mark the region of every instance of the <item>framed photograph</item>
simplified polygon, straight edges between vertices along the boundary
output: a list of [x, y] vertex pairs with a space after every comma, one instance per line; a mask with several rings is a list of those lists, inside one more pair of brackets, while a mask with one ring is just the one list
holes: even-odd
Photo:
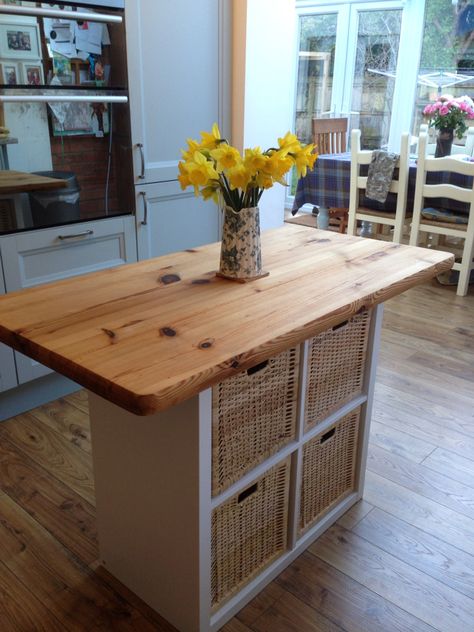
[[44, 80], [43, 69], [41, 63], [22, 63], [22, 80], [24, 84], [31, 85], [39, 85], [44, 84]]
[[5, 61], [0, 65], [1, 73], [1, 81], [3, 85], [13, 86], [17, 85], [21, 83], [18, 64], [11, 62]]
[[4, 58], [23, 59], [41, 59], [41, 54], [40, 45], [39, 28], [37, 24], [27, 23], [13, 22], [11, 23], [0, 23], [0, 56]]

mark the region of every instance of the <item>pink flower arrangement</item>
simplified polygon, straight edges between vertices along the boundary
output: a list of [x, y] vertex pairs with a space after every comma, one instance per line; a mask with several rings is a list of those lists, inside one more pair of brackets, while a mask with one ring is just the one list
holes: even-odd
[[474, 103], [471, 98], [466, 95], [458, 98], [448, 95], [442, 95], [435, 103], [426, 105], [422, 114], [430, 119], [430, 127], [440, 130], [453, 130], [457, 137], [461, 138], [467, 129], [466, 120], [470, 120], [474, 119]]

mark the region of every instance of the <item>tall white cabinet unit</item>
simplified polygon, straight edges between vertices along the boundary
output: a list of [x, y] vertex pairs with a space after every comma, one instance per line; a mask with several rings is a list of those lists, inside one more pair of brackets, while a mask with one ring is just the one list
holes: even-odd
[[127, 50], [136, 197], [136, 218], [138, 257], [142, 259], [219, 240], [219, 210], [211, 203], [195, 197], [191, 189], [182, 191], [177, 180], [180, 149], [186, 147], [186, 137], [198, 138], [201, 130], [210, 130], [214, 122], [218, 122], [223, 133], [227, 133], [229, 127], [230, 61], [230, 0], [175, 0], [171, 2], [158, 2], [154, 0], [126, 0]]

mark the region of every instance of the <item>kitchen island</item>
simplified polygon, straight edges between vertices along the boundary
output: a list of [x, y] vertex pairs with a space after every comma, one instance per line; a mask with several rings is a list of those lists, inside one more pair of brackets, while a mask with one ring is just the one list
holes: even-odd
[[289, 225], [263, 235], [263, 263], [271, 275], [245, 285], [215, 277], [219, 248], [216, 244], [11, 294], [0, 299], [0, 340], [82, 384], [89, 390], [101, 563], [181, 631], [217, 629], [362, 495], [378, 336], [383, 301], [451, 267], [453, 259], [449, 254]]

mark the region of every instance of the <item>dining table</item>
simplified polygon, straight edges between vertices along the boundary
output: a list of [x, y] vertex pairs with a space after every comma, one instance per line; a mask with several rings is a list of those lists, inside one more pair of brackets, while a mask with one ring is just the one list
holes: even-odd
[[[305, 204], [310, 204], [324, 208], [338, 207], [343, 208], [349, 208], [350, 185], [351, 151], [337, 154], [320, 155], [314, 165], [313, 169], [307, 171], [307, 175], [298, 180], [292, 211], [293, 215]], [[428, 183], [433, 184], [453, 184], [464, 187], [470, 186], [473, 178], [454, 172], [441, 171], [429, 174]], [[361, 195], [359, 204], [368, 208], [381, 211], [394, 212], [396, 205], [396, 194], [390, 193], [385, 203], [380, 203]], [[410, 158], [407, 198], [407, 211], [409, 215], [412, 210], [414, 201], [417, 165], [415, 156]], [[458, 212], [468, 214], [470, 209], [468, 204], [451, 200], [447, 202], [441, 198], [432, 198], [429, 207], [444, 208], [449, 204], [449, 208]], [[456, 155], [455, 157], [460, 160], [467, 159], [467, 156]], [[366, 175], [363, 171], [360, 175]], [[366, 171], [369, 166], [365, 166]]]

